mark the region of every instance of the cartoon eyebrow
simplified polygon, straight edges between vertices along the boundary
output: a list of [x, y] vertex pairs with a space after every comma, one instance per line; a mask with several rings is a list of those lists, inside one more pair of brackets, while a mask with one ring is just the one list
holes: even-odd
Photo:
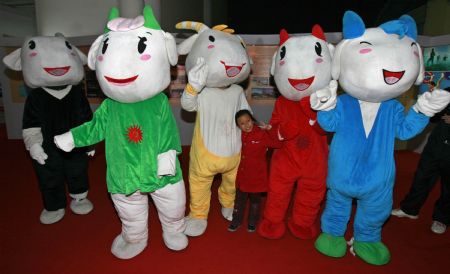
[[149, 32], [145, 32], [147, 33], [151, 35], [153, 34]]
[[369, 42], [365, 41], [361, 41], [360, 44], [364, 44], [373, 45]]
[[417, 43], [416, 42], [412, 42], [411, 44], [411, 48], [413, 45], [417, 45]]

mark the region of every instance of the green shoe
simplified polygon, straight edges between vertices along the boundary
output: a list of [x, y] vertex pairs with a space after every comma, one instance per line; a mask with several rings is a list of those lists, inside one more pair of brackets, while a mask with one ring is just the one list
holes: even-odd
[[341, 236], [341, 237], [332, 236], [332, 235], [325, 233], [321, 233], [315, 242], [315, 248], [321, 253], [328, 256], [338, 258], [342, 257], [345, 255], [347, 248], [347, 244], [345, 238]]
[[377, 265], [382, 265], [387, 264], [390, 260], [390, 253], [387, 247], [381, 242], [362, 242], [354, 241], [353, 245], [354, 251], [361, 259], [370, 264]]

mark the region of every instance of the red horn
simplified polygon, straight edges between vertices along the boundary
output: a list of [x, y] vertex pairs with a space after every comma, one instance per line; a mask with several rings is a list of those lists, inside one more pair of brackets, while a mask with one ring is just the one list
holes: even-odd
[[312, 35], [318, 38], [319, 39], [326, 41], [326, 38], [324, 33], [321, 27], [319, 26], [321, 25], [315, 24], [312, 29]]
[[289, 35], [287, 31], [284, 29], [283, 28], [280, 32], [280, 40], [279, 45], [280, 47], [283, 43], [284, 44], [285, 41], [289, 39]]

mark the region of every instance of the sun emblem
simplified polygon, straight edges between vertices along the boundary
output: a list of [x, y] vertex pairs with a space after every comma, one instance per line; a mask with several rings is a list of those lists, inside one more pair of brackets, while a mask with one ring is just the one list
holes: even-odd
[[128, 139], [128, 142], [137, 144], [141, 142], [142, 140], [142, 131], [140, 126], [136, 125], [133, 125], [129, 127], [128, 126], [126, 135]]

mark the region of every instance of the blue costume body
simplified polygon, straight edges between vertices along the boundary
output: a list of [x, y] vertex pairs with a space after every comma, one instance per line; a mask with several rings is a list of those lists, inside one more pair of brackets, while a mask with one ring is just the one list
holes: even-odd
[[354, 237], [356, 241], [367, 242], [381, 242], [381, 227], [390, 214], [392, 207], [392, 193], [395, 177], [394, 146], [395, 137], [405, 141], [413, 137], [422, 131], [429, 121], [428, 117], [411, 109], [405, 116], [404, 108], [398, 100], [392, 99], [381, 103], [371, 131], [366, 138], [359, 101], [346, 93], [338, 97], [336, 108], [331, 111], [318, 111], [318, 122], [324, 130], [335, 133], [330, 148], [327, 183], [328, 190], [327, 194], [326, 207], [321, 219], [323, 232], [330, 234], [337, 237], [344, 236], [351, 213], [352, 199], [357, 199], [357, 210], [354, 223]]

